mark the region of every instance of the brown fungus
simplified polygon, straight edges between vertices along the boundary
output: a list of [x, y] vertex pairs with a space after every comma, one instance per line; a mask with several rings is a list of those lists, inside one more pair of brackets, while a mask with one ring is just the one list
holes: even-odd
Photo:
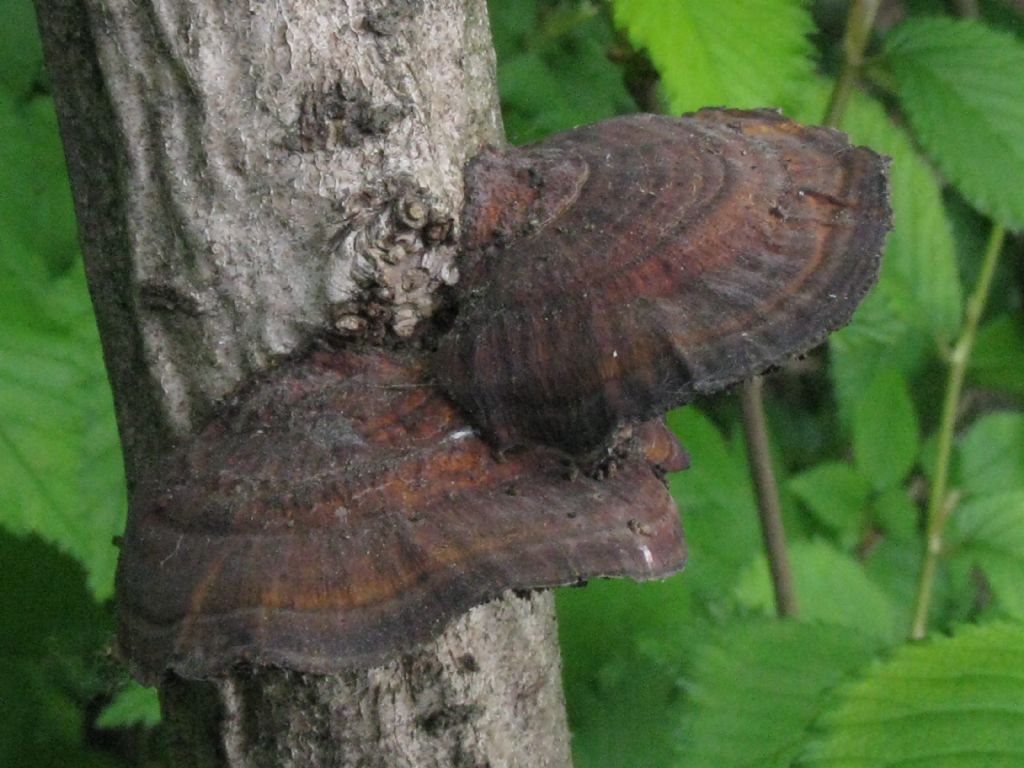
[[[133, 495], [118, 573], [119, 645], [142, 681], [155, 682], [168, 670], [189, 678], [219, 675], [241, 662], [328, 673], [353, 665], [380, 663], [437, 636], [452, 618], [507, 591], [568, 584], [599, 576], [664, 577], [683, 567], [684, 550], [678, 515], [663, 483], [664, 472], [684, 468], [689, 458], [655, 416], [669, 407], [752, 375], [814, 345], [846, 321], [875, 279], [890, 217], [885, 160], [828, 129], [802, 127], [768, 111], [706, 110], [683, 119], [635, 115], [577, 129], [524, 149], [487, 150], [468, 166], [456, 321], [429, 364], [422, 355], [379, 350], [323, 350], [271, 373], [179, 449]], [[467, 415], [498, 447], [525, 446], [496, 456], [467, 420]], [[563, 452], [592, 459], [580, 466]], [[418, 225], [421, 211], [402, 209]], [[440, 380], [461, 411], [435, 385]]]
[[645, 424], [626, 441], [614, 474], [602, 482], [583, 475], [568, 481], [558, 452], [544, 447], [509, 453], [500, 462], [445, 396], [428, 382], [422, 358], [395, 352], [324, 350], [272, 373], [170, 458], [163, 472], [134, 494], [118, 572], [119, 644], [141, 681], [155, 682], [168, 670], [189, 678], [223, 674], [239, 661], [326, 674], [354, 664], [377, 664], [436, 636], [453, 617], [508, 590], [569, 584], [597, 576], [665, 577], [683, 567], [684, 553], [678, 514], [659, 472], [681, 466], [682, 451], [662, 424]]
[[613, 119], [559, 134], [529, 147], [485, 150], [467, 168], [460, 283], [456, 287], [457, 320], [440, 347], [435, 370], [448, 391], [496, 445], [547, 444], [580, 456], [603, 448], [620, 425], [648, 419], [694, 397], [739, 382], [821, 342], [828, 332], [844, 325], [877, 277], [885, 236], [890, 226], [886, 160], [834, 130], [801, 126], [770, 110], [707, 109], [681, 119], [643, 114]]

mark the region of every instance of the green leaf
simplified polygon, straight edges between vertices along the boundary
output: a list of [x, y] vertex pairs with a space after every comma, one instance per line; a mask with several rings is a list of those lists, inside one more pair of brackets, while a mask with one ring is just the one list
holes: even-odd
[[876, 489], [883, 490], [898, 484], [911, 469], [918, 453], [919, 435], [917, 417], [903, 376], [895, 370], [884, 370], [879, 373], [861, 396], [854, 409], [852, 425], [855, 463], [861, 475], [869, 479]]
[[111, 622], [85, 589], [85, 573], [80, 563], [34, 535], [16, 536], [0, 527], [0, 560], [3, 564], [3, 577], [0, 581], [0, 615], [3, 619], [3, 641], [0, 645], [1, 669], [17, 658], [20, 664], [26, 658], [42, 659], [83, 655], [97, 651], [112, 630]]
[[0, 701], [4, 702], [3, 716], [0, 720], [0, 765], [15, 767], [49, 768], [127, 768], [127, 764], [109, 751], [90, 744], [84, 713], [86, 703], [55, 679], [50, 671], [36, 663], [27, 666], [15, 665], [0, 674]]
[[[47, 290], [50, 277], [43, 259], [28, 247], [12, 232], [0, 238], [0, 325], [7, 327], [19, 326], [33, 328], [45, 323], [50, 319], [46, 315]], [[49, 327], [54, 330], [63, 330], [66, 324], [58, 320]]]
[[728, 624], [717, 642], [702, 648], [696, 658], [687, 717], [682, 722], [679, 768], [788, 768], [807, 738], [807, 730], [830, 701], [830, 691], [871, 661], [878, 645], [868, 637], [845, 628], [766, 620]]
[[111, 618], [93, 599], [85, 587], [85, 574], [80, 564], [35, 536], [14, 536], [0, 527], [0, 562], [3, 568], [0, 583], [0, 616], [3, 622], [0, 655], [0, 765], [51, 768], [62, 766], [112, 766], [118, 764], [109, 756], [86, 746], [84, 707], [103, 689], [102, 683], [94, 668], [93, 660], [99, 657], [113, 630]]
[[[825, 541], [795, 541], [788, 549], [800, 611], [800, 620], [845, 626], [884, 641], [894, 640], [899, 633], [892, 604], [888, 596], [868, 578], [861, 564]], [[770, 614], [775, 612], [773, 591], [767, 561], [761, 553], [741, 575], [733, 593], [741, 605]]]
[[96, 725], [101, 728], [120, 728], [138, 725], [149, 727], [157, 725], [161, 719], [159, 699], [155, 688], [144, 687], [135, 683], [131, 683], [117, 694], [111, 702], [106, 706], [97, 719]]
[[723, 3], [716, 0], [613, 0], [614, 21], [625, 30], [635, 47], [646, 49], [661, 78], [672, 111], [678, 113], [691, 111], [703, 106], [720, 105], [749, 108], [786, 105], [792, 95], [813, 78], [814, 64], [809, 36], [814, 30], [814, 24], [803, 0], [751, 0], [741, 3]]
[[887, 283], [883, 280], [866, 298], [856, 312], [851, 324], [835, 333], [829, 339], [830, 364], [829, 369], [834, 385], [841, 418], [847, 425], [852, 419], [853, 410], [861, 400], [865, 390], [883, 371], [896, 370], [908, 376], [918, 370], [925, 359], [929, 343], [928, 336], [915, 327], [906, 315], [907, 303], [889, 295], [891, 283]]
[[982, 327], [978, 332], [969, 364], [969, 376], [972, 382], [979, 386], [1000, 389], [1024, 398], [1024, 376], [1020, 375], [1024, 368], [1024, 324], [1017, 318], [1008, 314], [1003, 314]]
[[[863, 565], [865, 572], [872, 581], [886, 593], [894, 610], [897, 629], [901, 635], [910, 629], [913, 619], [913, 611], [922, 565], [923, 548], [919, 536], [913, 539], [885, 538], [870, 548]], [[961, 562], [951, 558], [945, 561], [935, 579], [928, 626], [947, 627], [953, 622], [965, 620], [977, 606], [978, 583], [968, 570], [959, 566]]]
[[0, 224], [1, 242], [15, 236], [36, 259], [41, 258], [50, 274], [55, 275], [68, 270], [78, 256], [77, 232], [63, 152], [57, 129], [57, 123], [52, 98], [39, 98], [17, 103], [4, 89], [0, 89], [0, 171]]
[[53, 303], [62, 302], [63, 312], [59, 319], [33, 322], [31, 318], [0, 316], [0, 524], [16, 533], [35, 532], [77, 558], [87, 569], [90, 587], [99, 600], [111, 595], [117, 552], [110, 540], [124, 527], [125, 501], [123, 470], [109, 386], [104, 372], [97, 334], [81, 268], [69, 278], [52, 283]]
[[865, 511], [871, 488], [870, 484], [851, 465], [841, 462], [824, 462], [790, 479], [789, 488], [807, 507], [819, 521], [843, 537], [843, 544], [852, 544], [865, 522]]
[[961, 484], [965, 493], [975, 495], [986, 495], [1019, 490], [1024, 490], [1024, 413], [1000, 412], [986, 415], [978, 420], [963, 437], [959, 446]]
[[43, 71], [42, 53], [33, 5], [30, 0], [5, 0], [0, 6], [3, 22], [0, 26], [0, 90], [6, 90], [18, 98], [27, 98], [34, 82], [41, 78]]
[[977, 498], [965, 502], [954, 511], [950, 529], [950, 546], [961, 550], [956, 556], [967, 559], [982, 570], [1001, 608], [1015, 618], [1024, 619], [1024, 487], [1016, 491]]
[[640, 584], [623, 580], [593, 581], [582, 588], [565, 588], [556, 592], [566, 705], [573, 737], [573, 757], [576, 768], [633, 768], [638, 765], [669, 768], [675, 729], [683, 702], [674, 671], [692, 646], [701, 641], [704, 622], [694, 615], [692, 593], [685, 574], [661, 582]]
[[622, 69], [609, 60], [607, 53], [614, 40], [606, 16], [596, 14], [589, 4], [581, 3], [538, 6], [536, 2], [514, 3], [491, 2], [492, 20], [498, 60], [498, 80], [507, 134], [514, 143], [533, 141], [555, 132], [618, 114], [635, 111], [636, 105], [626, 89]]
[[680, 716], [681, 698], [678, 684], [663, 668], [646, 659], [637, 660], [603, 668], [608, 680], [602, 678], [600, 684], [590, 688], [566, 687], [566, 700], [570, 730], [572, 734], [572, 765], [576, 768], [634, 768], [639, 765], [649, 768], [673, 768], [672, 749], [675, 739], [674, 727]]
[[[645, 636], [661, 639], [671, 635], [675, 646], [693, 634], [693, 598], [685, 575], [678, 575], [659, 582], [641, 583], [625, 580], [595, 580], [582, 587], [567, 587], [556, 591], [560, 639], [565, 656], [564, 666], [567, 678], [581, 678], [593, 673], [595, 667], [635, 655], [637, 643]], [[608, 624], [631, 628], [630, 632], [608, 634]]]
[[727, 591], [739, 571], [759, 549], [761, 542], [756, 506], [745, 452], [741, 441], [726, 441], [715, 425], [693, 406], [669, 412], [668, 424], [691, 454], [691, 469], [669, 476], [670, 489], [680, 508], [689, 548], [687, 577], [713, 600]]
[[911, 500], [906, 489], [898, 486], [882, 492], [872, 503], [872, 509], [874, 518], [886, 533], [892, 536], [905, 541], [913, 540], [918, 535], [920, 511], [917, 505]]
[[538, 17], [538, 7], [537, 0], [516, 0], [512, 3], [505, 0], [488, 0], [488, 15], [495, 47], [499, 62], [505, 57], [512, 57], [527, 48], [534, 33]]
[[1024, 44], [1012, 35], [992, 29], [980, 22], [937, 17], [911, 20], [893, 30], [885, 42], [884, 65], [897, 84], [897, 96], [917, 137], [941, 170], [978, 209], [1001, 222], [1017, 228], [1024, 227], [1024, 187], [1019, 183], [1024, 174], [1024, 53]]
[[[919, 537], [912, 539], [901, 539], [886, 537], [869, 549], [862, 564], [865, 573], [872, 582], [885, 592], [894, 610], [896, 626], [908, 631], [913, 619], [913, 610], [923, 558], [923, 550]], [[936, 583], [936, 593], [944, 590], [946, 585], [943, 577], [946, 571], [941, 571]], [[940, 601], [937, 593], [933, 604], [933, 613]]]
[[887, 662], [875, 664], [864, 678], [844, 689], [839, 704], [819, 721], [825, 732], [808, 746], [800, 765], [851, 768], [887, 768], [921, 766], [936, 768], [1017, 768], [1024, 763], [1024, 702], [1021, 673], [1024, 668], [1024, 627], [1010, 623], [963, 628], [954, 638], [936, 638], [927, 644], [906, 646]]

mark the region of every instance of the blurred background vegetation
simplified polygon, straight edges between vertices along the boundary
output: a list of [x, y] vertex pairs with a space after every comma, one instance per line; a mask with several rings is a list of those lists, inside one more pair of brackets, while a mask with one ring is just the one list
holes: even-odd
[[[566, 691], [577, 767], [837, 765], [1024, 766], [1024, 250], [1016, 231], [1024, 227], [1024, 3], [1011, 0], [882, 2], [861, 63], [855, 22], [862, 8], [840, 0], [490, 0], [508, 140], [521, 144], [572, 126], [638, 110], [677, 114], [704, 106], [777, 107], [803, 122], [822, 123], [843, 72], [859, 85], [833, 119], [858, 142], [891, 156], [895, 231], [890, 235], [881, 280], [846, 330], [767, 380], [767, 412], [800, 608], [799, 620], [776, 620], [735, 397], [727, 394], [669, 414], [669, 421], [693, 456], [693, 468], [670, 478], [692, 550], [687, 572], [661, 583], [598, 582], [558, 593]], [[56, 121], [29, 0], [0, 0], [0, 570], [0, 766], [153, 766], [166, 764], [155, 693], [131, 684], [112, 654], [112, 580], [125, 505], [118, 439], [82, 269]], [[928, 539], [934, 541], [934, 573], [921, 574]], [[917, 612], [917, 629], [930, 639], [908, 643]]]

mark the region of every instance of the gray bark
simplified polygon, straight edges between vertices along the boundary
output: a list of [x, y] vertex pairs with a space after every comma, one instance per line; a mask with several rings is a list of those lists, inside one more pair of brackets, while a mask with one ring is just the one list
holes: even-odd
[[[228, 3], [197, 0], [37, 0], [37, 9], [64, 138], [86, 266], [115, 397], [130, 491], [175, 443], [193, 433], [238, 386], [327, 329], [372, 341], [409, 337], [436, 308], [438, 287], [458, 280], [454, 262], [463, 165], [483, 144], [502, 139], [485, 0], [283, 0], [273, 3]], [[506, 598], [469, 612], [429, 648], [376, 669], [318, 678], [284, 670], [254, 670], [207, 683], [169, 681], [161, 693], [183, 765], [566, 766], [569, 760], [551, 595]]]

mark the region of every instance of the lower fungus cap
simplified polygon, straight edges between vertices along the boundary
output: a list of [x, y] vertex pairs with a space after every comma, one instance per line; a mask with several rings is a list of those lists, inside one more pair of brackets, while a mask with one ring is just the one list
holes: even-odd
[[442, 393], [429, 383], [420, 357], [377, 351], [324, 351], [275, 371], [171, 457], [167, 470], [133, 497], [118, 570], [119, 645], [141, 681], [155, 682], [166, 672], [198, 678], [223, 674], [239, 661], [325, 674], [353, 665], [374, 665], [436, 637], [452, 618], [509, 590], [571, 584], [602, 575], [660, 579], [682, 568], [685, 557], [677, 510], [660, 476], [677, 465], [681, 452], [663, 425], [645, 425], [616, 461], [616, 471], [602, 481], [583, 475], [570, 480], [561, 455], [545, 447], [515, 452], [499, 461]]

